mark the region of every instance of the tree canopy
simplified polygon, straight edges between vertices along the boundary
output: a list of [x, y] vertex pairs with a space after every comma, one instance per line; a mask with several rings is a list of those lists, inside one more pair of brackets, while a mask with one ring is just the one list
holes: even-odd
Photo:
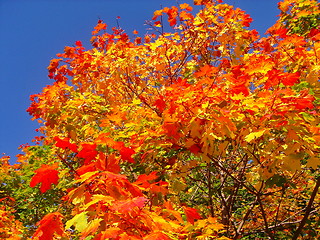
[[194, 5], [201, 5], [199, 12], [194, 14], [193, 6], [182, 4], [157, 10], [149, 24], [154, 32], [141, 37], [135, 30], [130, 36], [120, 26], [109, 30], [103, 21], [99, 20], [92, 33], [92, 49], [85, 49], [79, 40], [50, 62], [48, 71], [53, 83], [45, 87], [42, 92], [31, 96], [31, 104], [27, 111], [41, 124], [33, 145], [22, 145], [24, 154], [18, 155], [18, 164], [10, 165], [8, 157], [2, 157], [0, 165], [0, 237], [7, 239], [83, 239], [87, 240], [120, 239], [144, 240], [191, 239], [320, 239], [319, 199], [318, 191], [320, 184], [319, 166], [320, 140], [319, 103], [320, 37], [320, 6], [316, 0], [284, 0], [278, 4], [281, 13], [277, 22], [269, 28], [265, 37], [261, 37], [256, 30], [249, 29], [252, 19], [243, 11], [219, 0], [195, 0]]

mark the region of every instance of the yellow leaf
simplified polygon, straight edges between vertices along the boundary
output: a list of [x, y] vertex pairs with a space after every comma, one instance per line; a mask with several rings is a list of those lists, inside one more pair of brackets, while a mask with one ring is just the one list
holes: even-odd
[[264, 129], [256, 132], [252, 132], [245, 137], [245, 141], [250, 142], [255, 139], [256, 139], [260, 137], [265, 133], [266, 129]]
[[81, 232], [86, 228], [88, 224], [87, 222], [87, 218], [86, 213], [88, 212], [83, 212], [81, 213], [76, 215], [70, 220], [66, 222], [66, 229], [68, 229], [72, 226], [75, 226], [75, 228], [77, 231]]
[[104, 219], [95, 219], [91, 221], [90, 221], [86, 229], [84, 229], [86, 230], [82, 232], [82, 236], [88, 236], [90, 234], [94, 233], [100, 225], [100, 222]]
[[140, 99], [133, 99], [132, 104], [135, 105], [140, 105], [142, 103]]

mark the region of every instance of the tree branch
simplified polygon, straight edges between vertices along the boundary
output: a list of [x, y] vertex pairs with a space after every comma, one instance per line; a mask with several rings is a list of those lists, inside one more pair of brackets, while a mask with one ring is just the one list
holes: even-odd
[[318, 177], [317, 180], [316, 184], [314, 188], [309, 201], [303, 218], [293, 237], [292, 240], [296, 240], [300, 234], [310, 214], [312, 209], [312, 205], [314, 201], [316, 195], [317, 195], [320, 185], [320, 177]]

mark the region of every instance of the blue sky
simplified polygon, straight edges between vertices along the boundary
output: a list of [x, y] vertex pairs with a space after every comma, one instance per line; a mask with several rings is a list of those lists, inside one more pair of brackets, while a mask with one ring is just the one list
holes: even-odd
[[[15, 161], [15, 155], [19, 153], [18, 147], [22, 144], [31, 143], [31, 139], [38, 134], [34, 131], [38, 126], [37, 122], [33, 122], [26, 111], [30, 103], [29, 96], [40, 92], [43, 87], [51, 83], [47, 76], [47, 69], [50, 59], [55, 58], [56, 54], [62, 52], [65, 46], [70, 46], [80, 39], [88, 48], [91, 33], [99, 18], [108, 24], [109, 28], [116, 26], [116, 17], [120, 16], [120, 25], [128, 34], [137, 29], [141, 37], [148, 29], [144, 24], [145, 20], [151, 19], [154, 11], [166, 6], [176, 5], [177, 0], [56, 0], [0, 0], [0, 51], [1, 55], [0, 62], [0, 154], [10, 155]], [[277, 0], [225, 0], [225, 2], [245, 10], [254, 20], [250, 28], [258, 30], [261, 35], [276, 21], [279, 11], [277, 7]], [[193, 0], [179, 0], [180, 3], [186, 2], [191, 4]]]

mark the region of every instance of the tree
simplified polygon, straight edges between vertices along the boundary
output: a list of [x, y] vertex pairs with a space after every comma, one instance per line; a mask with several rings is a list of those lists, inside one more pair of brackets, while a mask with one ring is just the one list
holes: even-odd
[[[244, 11], [218, 1], [195, 0], [195, 5], [202, 5], [201, 10], [194, 17], [191, 5], [183, 4], [156, 11], [150, 25], [154, 30], [153, 34], [131, 40], [121, 28], [113, 28], [111, 33], [106, 31], [107, 25], [100, 20], [92, 33], [92, 49], [86, 50], [79, 40], [52, 61], [48, 68], [53, 84], [45, 87], [41, 93], [31, 96], [32, 104], [27, 111], [43, 125], [38, 130], [43, 136], [35, 138], [36, 146], [23, 146], [24, 154], [19, 156], [19, 164], [10, 166], [4, 157], [0, 170], [4, 172], [1, 187], [3, 209], [7, 218], [16, 219], [15, 233], [7, 230], [7, 236], [32, 236], [36, 239], [156, 239], [296, 239], [319, 238], [319, 194], [319, 142], [320, 138], [319, 115], [319, 57], [320, 53], [319, 4], [314, 0], [285, 0], [279, 3], [280, 15], [276, 24], [269, 29], [267, 37], [260, 37], [256, 31], [248, 29], [252, 20]], [[10, 209], [4, 207], [8, 200], [12, 201]], [[167, 21], [171, 30], [164, 33]]]

